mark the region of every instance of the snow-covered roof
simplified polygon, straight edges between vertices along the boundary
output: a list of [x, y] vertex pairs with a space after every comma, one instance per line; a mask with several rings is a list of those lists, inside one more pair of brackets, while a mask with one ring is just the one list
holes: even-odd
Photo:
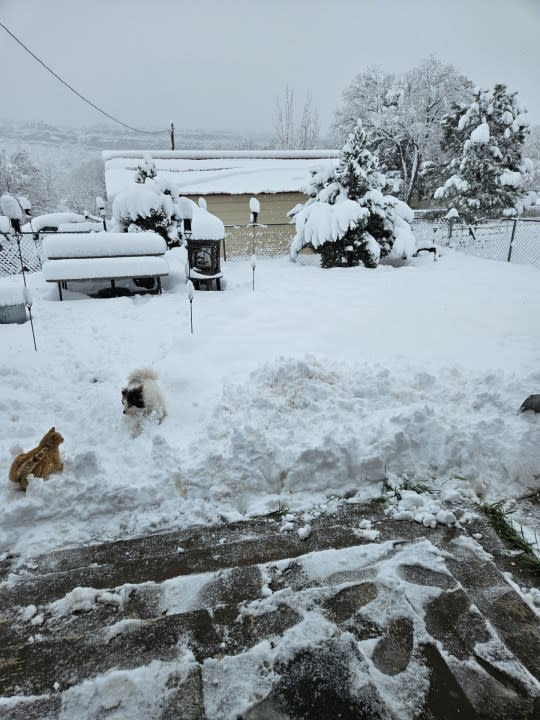
[[[183, 195], [234, 194], [251, 194], [301, 191], [308, 181], [311, 168], [322, 162], [337, 162], [339, 155], [337, 150], [316, 151], [244, 151], [198, 152], [176, 151], [152, 152], [158, 177], [173, 182]], [[133, 181], [137, 165], [143, 161], [144, 151], [104, 151], [106, 188], [109, 200]]]

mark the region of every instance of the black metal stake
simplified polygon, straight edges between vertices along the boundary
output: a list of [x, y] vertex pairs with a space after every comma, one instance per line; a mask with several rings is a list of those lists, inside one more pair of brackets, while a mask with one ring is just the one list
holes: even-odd
[[509, 250], [507, 260], [507, 262], [511, 262], [511, 258], [512, 254], [513, 246], [517, 224], [517, 219], [514, 219], [513, 225], [510, 242]]
[[33, 338], [34, 347], [36, 352], [37, 352], [37, 348], [35, 334], [31, 309], [31, 305], [27, 305], [31, 327]]
[[255, 267], [253, 267], [252, 270], [253, 270], [252, 285], [252, 289], [254, 292], [255, 286]]
[[191, 330], [191, 334], [193, 334], [193, 317], [192, 308], [193, 298], [190, 298], [190, 320]]
[[27, 285], [25, 275], [24, 265], [22, 255], [20, 244], [21, 240], [21, 237], [18, 233], [16, 236], [16, 241], [18, 246], [18, 250], [23, 278], [24, 286], [26, 287]]

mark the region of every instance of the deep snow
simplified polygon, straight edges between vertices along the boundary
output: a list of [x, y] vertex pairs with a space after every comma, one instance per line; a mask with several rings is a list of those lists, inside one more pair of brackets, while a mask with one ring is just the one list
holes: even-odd
[[[425, 255], [405, 266], [322, 270], [289, 262], [287, 258], [257, 259], [257, 284], [253, 292], [250, 261], [224, 264], [225, 292], [197, 292], [193, 302], [194, 332], [191, 336], [184, 273], [185, 252], [180, 248], [166, 254], [172, 271], [163, 295], [99, 300], [66, 291], [64, 303], [58, 302], [56, 289], [45, 284], [41, 273], [29, 274], [38, 351], [34, 353], [30, 325], [1, 325], [0, 408], [4, 421], [0, 438], [0, 553], [31, 555], [54, 547], [96, 541], [274, 510], [280, 502], [297, 511], [320, 510], [329, 499], [356, 491], [360, 499], [380, 495], [384, 475], [398, 483], [405, 476], [438, 491], [397, 509], [404, 517], [428, 524], [437, 520], [438, 502], [446, 498], [512, 499], [539, 489], [540, 417], [516, 412], [526, 396], [540, 389], [540, 270], [470, 257], [446, 249], [437, 263]], [[170, 413], [162, 425], [148, 424], [140, 437], [132, 439], [119, 396], [130, 371], [147, 364], [157, 370]], [[63, 434], [64, 471], [45, 480], [31, 479], [26, 495], [6, 479], [14, 455], [32, 448], [53, 424]], [[20, 276], [0, 279], [2, 290], [22, 284]]]

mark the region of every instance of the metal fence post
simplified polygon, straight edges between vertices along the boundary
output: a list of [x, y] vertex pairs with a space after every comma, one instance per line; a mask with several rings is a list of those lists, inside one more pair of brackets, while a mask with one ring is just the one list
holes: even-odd
[[507, 261], [511, 262], [512, 251], [513, 247], [513, 243], [515, 235], [518, 220], [515, 217], [513, 224], [508, 254]]

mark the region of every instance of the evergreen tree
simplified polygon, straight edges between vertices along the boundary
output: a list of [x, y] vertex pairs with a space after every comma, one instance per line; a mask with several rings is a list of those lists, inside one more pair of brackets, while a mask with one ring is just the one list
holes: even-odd
[[443, 137], [440, 144], [448, 160], [434, 171], [438, 176], [440, 184], [433, 197], [455, 207], [468, 222], [474, 222], [484, 218], [495, 218], [501, 215], [520, 214], [533, 199], [532, 195], [526, 191], [525, 186], [532, 164], [522, 157], [523, 144], [530, 127], [526, 113], [517, 103], [517, 93], [509, 93], [504, 85], [498, 84], [492, 91], [478, 90], [475, 94], [474, 102], [467, 106], [458, 106], [442, 120]]
[[402, 202], [382, 192], [387, 185], [386, 177], [379, 171], [377, 157], [367, 148], [367, 135], [359, 119], [344, 148], [338, 164], [333, 172], [327, 167], [313, 172], [306, 203], [296, 206], [289, 214], [295, 218], [297, 232], [291, 246], [292, 258], [302, 247], [310, 246], [321, 255], [321, 267], [364, 265], [372, 268], [377, 266], [380, 259], [390, 254], [395, 249], [398, 254], [408, 256], [414, 249], [414, 240], [408, 222], [412, 221], [412, 211]]
[[137, 166], [137, 170], [135, 176], [135, 182], [140, 184], [144, 184], [148, 180], [153, 180], [157, 175], [157, 173], [154, 161], [149, 153], [144, 154], [143, 162]]

